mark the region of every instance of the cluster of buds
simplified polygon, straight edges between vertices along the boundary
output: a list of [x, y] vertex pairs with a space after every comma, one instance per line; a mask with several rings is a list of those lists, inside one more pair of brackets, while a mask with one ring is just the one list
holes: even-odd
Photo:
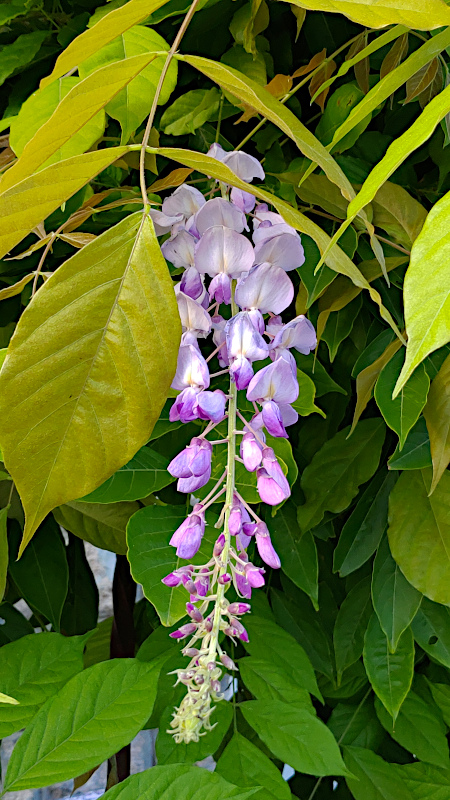
[[[210, 560], [199, 568], [188, 564], [162, 579], [168, 587], [182, 586], [188, 595], [186, 610], [191, 620], [170, 635], [174, 638], [187, 641], [182, 653], [191, 659], [185, 670], [177, 670], [177, 680], [188, 689], [170, 725], [176, 742], [198, 741], [199, 736], [211, 728], [212, 703], [221, 699], [222, 669], [233, 670], [236, 666], [218, 642], [223, 635], [234, 642], [249, 640], [240, 618], [250, 610], [249, 600], [253, 589], [263, 586], [265, 570], [251, 562], [246, 550], [253, 539], [261, 561], [275, 570], [281, 566], [266, 524], [243, 499], [235, 486], [235, 463], [240, 460], [249, 472], [255, 472], [258, 495], [265, 504], [276, 507], [290, 496], [290, 486], [272, 447], [267, 445], [266, 435], [288, 438], [286, 429], [299, 418], [292, 405], [298, 397], [297, 367], [291, 349], [307, 354], [317, 346], [314, 326], [302, 315], [284, 324], [280, 315], [292, 304], [294, 288], [288, 272], [304, 263], [304, 253], [299, 234], [265, 204], [257, 204], [252, 194], [220, 184], [221, 196], [206, 198], [195, 187], [184, 184], [164, 200], [161, 211], [151, 211], [157, 235], [170, 234], [161, 247], [165, 257], [184, 274], [175, 288], [183, 331], [173, 388], [179, 392], [170, 410], [170, 421], [205, 421], [204, 431], [169, 463], [169, 472], [178, 479], [177, 489], [191, 496], [193, 510], [169, 540], [179, 558], [191, 562], [200, 547], [205, 530], [205, 513], [211, 504], [225, 500], [217, 525], [221, 529]], [[225, 163], [239, 177], [247, 182], [265, 177], [260, 163], [250, 155], [240, 152], [227, 153], [215, 143], [208, 154]], [[195, 494], [210, 482], [214, 447], [227, 445], [227, 468], [201, 503]], [[211, 379], [228, 374], [229, 392], [211, 388]], [[216, 441], [208, 438], [222, 421], [227, 420], [227, 436]], [[199, 341], [211, 335], [215, 348], [205, 359]], [[239, 409], [239, 392], [246, 392], [245, 410], [253, 406], [252, 414]], [[211, 376], [208, 363], [216, 355], [221, 369]], [[230, 603], [226, 595], [232, 586], [238, 599]], [[255, 369], [256, 361], [267, 363]]]

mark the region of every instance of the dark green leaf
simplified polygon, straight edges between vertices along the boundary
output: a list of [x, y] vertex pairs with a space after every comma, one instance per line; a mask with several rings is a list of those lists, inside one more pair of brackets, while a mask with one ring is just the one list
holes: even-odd
[[378, 618], [374, 612], [371, 618], [366, 633], [364, 645], [364, 665], [371, 684], [375, 692], [382, 702], [393, 719], [396, 720], [400, 708], [411, 687], [414, 669], [414, 642], [411, 630], [407, 628], [400, 638], [395, 653], [391, 653], [386, 636], [380, 625]]
[[378, 418], [362, 420], [348, 439], [349, 427], [340, 431], [317, 452], [311, 463], [303, 472], [301, 484], [306, 497], [306, 503], [298, 508], [298, 518], [301, 529], [305, 531], [320, 523], [326, 511], [338, 513], [346, 509], [357, 493], [358, 487], [372, 476], [378, 465], [385, 434], [385, 424]]
[[429, 437], [424, 417], [420, 417], [409, 433], [401, 451], [399, 443], [388, 462], [388, 467], [393, 470], [420, 469], [431, 467], [432, 463]]
[[77, 501], [66, 504], [55, 509], [53, 513], [58, 523], [77, 536], [99, 548], [104, 549], [120, 554], [126, 554], [126, 527], [129, 519], [140, 508], [137, 503], [96, 504]]
[[282, 570], [293, 582], [297, 586], [309, 595], [316, 608], [318, 603], [318, 570], [317, 551], [313, 535], [309, 531], [302, 534], [297, 519], [297, 510], [292, 501], [283, 505], [279, 510], [269, 525], [273, 543], [280, 557]]
[[387, 538], [386, 536], [380, 544], [374, 564], [372, 580], [372, 596], [374, 608], [382, 628], [387, 638], [391, 651], [395, 652], [400, 636], [408, 628], [419, 608], [423, 597], [405, 578], [391, 555]]
[[275, 700], [287, 703], [301, 707], [314, 713], [314, 709], [310, 699], [309, 692], [299, 686], [292, 676], [292, 670], [288, 671], [277, 664], [267, 660], [250, 656], [240, 659], [238, 663], [242, 679], [256, 699], [269, 702]]
[[98, 617], [99, 593], [92, 570], [86, 557], [84, 541], [69, 533], [69, 541], [66, 549], [66, 553], [69, 572], [69, 587], [61, 618], [61, 630], [67, 636], [85, 633], [96, 628]]
[[364, 747], [377, 750], [385, 734], [375, 712], [372, 698], [368, 697], [367, 694], [358, 705], [347, 703], [338, 703], [332, 712], [327, 724], [340, 745], [348, 745], [358, 747]]
[[450, 769], [449, 749], [446, 737], [447, 728], [437, 708], [426, 702], [418, 695], [411, 691], [405, 700], [394, 723], [382, 704], [377, 700], [375, 705], [380, 721], [395, 741], [412, 753], [420, 760], [442, 767]]
[[400, 450], [402, 449], [409, 432], [416, 422], [426, 402], [430, 384], [430, 380], [423, 364], [418, 367], [393, 401], [392, 396], [393, 391], [404, 361], [404, 352], [400, 349], [381, 370], [376, 383], [374, 393], [375, 399], [387, 424], [398, 434]]
[[369, 578], [365, 578], [356, 585], [348, 594], [341, 605], [336, 621], [333, 635], [338, 682], [340, 683], [344, 670], [350, 666], [359, 659], [363, 651], [365, 633], [372, 611], [372, 607]]
[[448, 800], [449, 794], [450, 774], [448, 770], [441, 769], [435, 766], [420, 762], [411, 764], [397, 765], [395, 769], [409, 789], [414, 800]]
[[164, 112], [161, 118], [160, 124], [162, 129], [166, 134], [177, 136], [193, 133], [206, 122], [214, 117], [218, 113], [220, 98], [220, 92], [215, 88], [209, 89], [194, 89], [178, 97]]
[[110, 789], [104, 796], [108, 800], [164, 800], [206, 800], [247, 800], [256, 790], [252, 789], [245, 791], [234, 786], [216, 774], [204, 769], [182, 765], [170, 765], [166, 766], [157, 766], [134, 775]]
[[343, 527], [334, 554], [333, 566], [335, 571], [339, 571], [341, 577], [347, 576], [365, 563], [375, 551], [381, 539], [386, 528], [388, 515], [388, 501], [390, 493], [397, 479], [397, 474], [387, 474], [381, 469], [374, 477], [360, 498], [355, 508]]
[[318, 776], [331, 775], [345, 775], [347, 771], [343, 762], [335, 739], [324, 723], [307, 711], [288, 704], [275, 701], [269, 702], [252, 701], [241, 704], [240, 708], [247, 722], [254, 728], [258, 735], [275, 756], [298, 771]]
[[113, 503], [121, 501], [131, 501], [143, 498], [158, 491], [173, 481], [173, 477], [166, 471], [170, 460], [148, 447], [142, 447], [131, 460], [94, 491], [82, 498], [82, 502], [105, 503]]
[[351, 779], [347, 778], [347, 783], [353, 795], [356, 800], [414, 800], [406, 784], [396, 770], [396, 766], [385, 761], [379, 756], [367, 749], [358, 747], [345, 747], [344, 752], [345, 764], [355, 777]]
[[246, 738], [236, 731], [220, 757], [216, 767], [215, 773], [226, 777], [231, 777], [236, 784], [244, 788], [256, 786], [263, 787], [252, 796], [257, 800], [288, 800], [291, 796], [288, 783], [284, 781], [278, 769], [262, 751]]
[[419, 645], [430, 657], [446, 667], [450, 669], [450, 608], [433, 602], [424, 597], [420, 608], [415, 617], [412, 623], [412, 628], [415, 639]]

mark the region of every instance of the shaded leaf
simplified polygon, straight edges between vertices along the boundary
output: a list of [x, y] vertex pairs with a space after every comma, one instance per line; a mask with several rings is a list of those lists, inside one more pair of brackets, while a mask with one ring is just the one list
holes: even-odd
[[405, 578], [391, 555], [387, 538], [384, 538], [379, 546], [373, 569], [372, 582], [372, 593], [373, 605], [381, 626], [387, 638], [391, 652], [395, 652], [401, 635], [409, 626], [418, 611], [423, 597]]
[[410, 689], [414, 671], [414, 640], [410, 628], [406, 629], [399, 640], [395, 653], [391, 653], [386, 636], [380, 625], [377, 615], [374, 613], [371, 618], [366, 632], [363, 655], [365, 668], [373, 689], [391, 717], [396, 720], [400, 709]]
[[192, 90], [178, 97], [163, 113], [160, 124], [162, 129], [166, 134], [178, 136], [193, 133], [206, 122], [214, 117], [219, 108], [220, 94], [216, 88], [210, 89], [198, 89]]
[[83, 498], [83, 502], [106, 503], [114, 503], [122, 501], [131, 501], [144, 498], [166, 486], [175, 479], [166, 471], [170, 461], [149, 447], [142, 447], [130, 461], [103, 484], [88, 495]]
[[389, 506], [389, 543], [393, 557], [409, 582], [418, 590], [434, 601], [448, 604], [450, 599], [450, 474], [444, 473], [433, 495], [428, 496], [431, 482], [431, 469], [403, 472], [391, 494]]
[[394, 43], [392, 47], [383, 59], [380, 70], [380, 80], [399, 65], [408, 51], [408, 33], [406, 32], [401, 35]]
[[338, 685], [341, 681], [343, 672], [362, 656], [366, 630], [372, 611], [372, 606], [370, 590], [370, 580], [365, 578], [349, 591], [339, 610], [334, 628], [333, 635], [337, 671]]
[[282, 506], [270, 523], [270, 531], [273, 543], [280, 557], [282, 570], [297, 586], [308, 594], [316, 608], [318, 603], [318, 563], [316, 546], [313, 536], [309, 531], [302, 533], [297, 520], [297, 508], [291, 501]]
[[0, 86], [4, 83], [9, 76], [22, 69], [34, 59], [48, 35], [48, 31], [35, 31], [18, 36], [12, 44], [4, 45], [1, 50], [0, 73]]
[[422, 68], [406, 82], [406, 95], [405, 104], [415, 99], [433, 83], [438, 69], [439, 62], [437, 58], [434, 58], [430, 63]]
[[256, 699], [269, 702], [274, 700], [292, 704], [315, 713], [308, 691], [298, 686], [294, 677], [282, 667], [267, 660], [250, 656], [240, 659], [238, 663], [241, 677], [247, 687]]
[[374, 418], [360, 422], [354, 433], [348, 438], [349, 428], [342, 429], [330, 440], [323, 445], [303, 472], [301, 484], [306, 497], [306, 503], [298, 508], [298, 519], [301, 529], [305, 531], [320, 523], [326, 511], [338, 513], [346, 509], [357, 492], [359, 485], [369, 480], [377, 468], [385, 435], [384, 423], [379, 419]]
[[[180, 331], [180, 325], [172, 283], [149, 218], [138, 212], [127, 217], [74, 255], [47, 281], [23, 314], [13, 336], [0, 377], [3, 407], [9, 407], [13, 395], [16, 415], [9, 413], [8, 425], [0, 426], [1, 443], [6, 463], [19, 491], [25, 509], [26, 519], [22, 549], [26, 546], [39, 523], [52, 508], [86, 494], [94, 489], [131, 458], [148, 439], [165, 400], [175, 370]], [[21, 442], [20, 453], [16, 450], [19, 436]], [[42, 450], [42, 440], [48, 443]], [[162, 305], [166, 313], [161, 317]], [[77, 470], [70, 469], [76, 462]]]
[[367, 696], [357, 705], [342, 702], [337, 704], [334, 708], [327, 724], [341, 746], [346, 746], [365, 747], [369, 749], [377, 749], [385, 737], [384, 731], [375, 713], [372, 698]]
[[447, 728], [440, 715], [438, 709], [431, 704], [426, 702], [415, 692], [411, 691], [404, 701], [394, 725], [392, 719], [380, 703], [376, 701], [375, 705], [380, 721], [392, 737], [403, 747], [408, 750], [421, 760], [445, 768], [450, 768], [449, 749], [446, 737]]
[[415, 639], [421, 648], [434, 660], [450, 669], [450, 609], [437, 603], [432, 602], [424, 597], [420, 608], [415, 617], [412, 623], [412, 628]]
[[246, 738], [236, 731], [218, 760], [215, 773], [227, 777], [232, 777], [236, 784], [244, 788], [256, 786], [262, 787], [252, 796], [257, 800], [288, 800], [291, 796], [288, 783], [284, 781], [278, 769], [273, 763], [262, 751]]
[[97, 547], [121, 554], [126, 554], [126, 528], [128, 521], [133, 514], [139, 510], [139, 505], [135, 503], [126, 503], [102, 504], [86, 503], [78, 501], [55, 508], [53, 514], [57, 522], [73, 534]]
[[372, 363], [359, 372], [356, 379], [356, 404], [352, 424], [352, 431], [353, 431], [368, 403], [371, 398], [373, 390], [380, 372], [393, 356], [401, 348], [401, 343], [398, 339], [394, 339], [386, 348], [382, 354]]
[[358, 501], [354, 509], [342, 528], [337, 546], [334, 552], [333, 569], [339, 572], [341, 577], [345, 577], [361, 567], [373, 554], [377, 548], [386, 528], [388, 516], [388, 501], [390, 493], [397, 479], [397, 475], [388, 475], [381, 469], [374, 477]]
[[345, 747], [344, 752], [345, 764], [355, 777], [347, 779], [347, 783], [353, 795], [356, 800], [414, 800], [405, 782], [396, 771], [396, 765], [387, 762], [373, 752], [364, 748], [356, 747]]
[[401, 450], [409, 432], [416, 422], [426, 402], [430, 383], [425, 367], [421, 363], [393, 401], [392, 394], [404, 361], [404, 351], [397, 351], [381, 371], [377, 379], [374, 392], [375, 399], [386, 422], [399, 436], [399, 445]]
[[[420, 417], [409, 433], [402, 450], [398, 444], [393, 454], [388, 461], [388, 468], [392, 470], [417, 469], [421, 469], [432, 466], [429, 435], [427, 429], [424, 417]], [[429, 402], [429, 394], [426, 402]]]

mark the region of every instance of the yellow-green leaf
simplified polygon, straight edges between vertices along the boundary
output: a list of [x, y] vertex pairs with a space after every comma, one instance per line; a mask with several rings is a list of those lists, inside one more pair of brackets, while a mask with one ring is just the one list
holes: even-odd
[[450, 356], [448, 356], [437, 375], [432, 382], [424, 410], [424, 414], [430, 439], [430, 444], [433, 467], [433, 478], [430, 491], [434, 491], [450, 461]]
[[24, 287], [34, 278], [34, 273], [29, 273], [31, 274], [26, 275], [18, 281], [10, 286], [4, 288], [0, 290], [0, 300], [7, 299], [21, 293]]
[[355, 22], [370, 28], [379, 28], [392, 24], [400, 24], [411, 28], [423, 30], [430, 30], [450, 24], [450, 10], [443, 0], [386, 0], [382, 3], [377, 0], [285, 0], [293, 5], [311, 10], [343, 14]]
[[[133, 56], [122, 61], [104, 66], [73, 86], [61, 100], [49, 119], [40, 127], [25, 146], [19, 160], [4, 175], [0, 183], [0, 191], [3, 192], [38, 169], [61, 148], [119, 92], [128, 83], [156, 57], [152, 53]], [[49, 91], [45, 89], [37, 92], [32, 98]], [[70, 155], [76, 155], [71, 151]]]
[[[106, 110], [108, 114], [119, 121], [122, 129], [122, 140], [125, 144], [149, 114], [166, 57], [163, 55], [149, 61], [134, 79], [109, 101]], [[130, 56], [143, 55], [150, 52], [164, 52], [169, 50], [169, 45], [157, 32], [150, 28], [137, 25], [124, 33], [81, 64], [78, 71], [83, 78], [104, 65], [119, 62], [119, 66]], [[157, 104], [165, 104], [176, 85], [178, 66], [177, 61], [171, 61]]]
[[394, 391], [394, 396], [399, 392], [419, 363], [431, 352], [450, 341], [450, 191], [433, 206], [426, 220], [423, 228], [413, 245], [410, 264], [405, 277], [404, 288], [405, 319], [408, 338], [405, 363], [401, 372]]
[[0, 258], [5, 255], [49, 215], [100, 172], [127, 152], [127, 147], [113, 147], [75, 156], [46, 168], [9, 189], [0, 196]]
[[0, 703], [10, 704], [14, 705], [18, 705], [19, 701], [1, 692], [0, 693]]
[[[9, 506], [8, 506], [0, 510], [0, 604], [3, 599], [6, 583], [9, 555], [8, 539], [7, 534], [7, 517]], [[1, 692], [0, 694], [0, 703], [1, 701]]]
[[373, 200], [380, 188], [413, 151], [417, 149], [429, 139], [438, 124], [450, 111], [450, 86], [448, 86], [428, 104], [420, 115], [406, 131], [392, 142], [383, 158], [376, 165], [369, 174], [355, 198], [350, 202], [347, 211], [347, 217], [331, 240], [330, 247], [337, 242], [342, 234], [364, 207]]
[[330, 238], [326, 232], [303, 214], [283, 200], [276, 197], [267, 191], [246, 183], [237, 177], [225, 164], [203, 154], [188, 150], [167, 148], [147, 148], [152, 152], [158, 153], [192, 168], [245, 191], [274, 206], [288, 224], [311, 237], [316, 243], [322, 253], [326, 252], [325, 263], [333, 270], [350, 278], [356, 286], [367, 290], [371, 298], [379, 307], [381, 316], [392, 328], [397, 336], [401, 336], [391, 315], [383, 305], [380, 294], [372, 287], [368, 281], [343, 250], [338, 247], [329, 248]]
[[253, 81], [247, 76], [224, 64], [200, 57], [199, 56], [182, 56], [182, 60], [187, 62], [217, 83], [225, 90], [256, 110], [276, 125], [295, 142], [300, 150], [306, 157], [320, 165], [323, 170], [332, 182], [338, 185], [344, 197], [349, 200], [354, 197], [355, 193], [351, 184], [335, 160], [321, 143], [300, 121], [291, 111], [264, 88]]
[[5, 461], [21, 497], [26, 517], [22, 551], [45, 515], [54, 508], [91, 492], [123, 465], [147, 442], [164, 403], [175, 370], [180, 334], [180, 324], [172, 283], [149, 218], [139, 212], [127, 217], [74, 255], [51, 276], [22, 315], [10, 344], [0, 377], [0, 439]]
[[85, 60], [123, 33], [147, 18], [150, 14], [165, 4], [169, 0], [131, 0], [123, 6], [110, 12], [100, 20], [91, 28], [85, 31], [73, 40], [57, 59], [52, 73], [41, 81], [41, 89], [72, 70]]
[[349, 115], [335, 132], [330, 147], [332, 148], [370, 113], [391, 95], [422, 67], [443, 50], [450, 45], [450, 26], [438, 34], [432, 37], [410, 55], [406, 61], [384, 76], [352, 110]]

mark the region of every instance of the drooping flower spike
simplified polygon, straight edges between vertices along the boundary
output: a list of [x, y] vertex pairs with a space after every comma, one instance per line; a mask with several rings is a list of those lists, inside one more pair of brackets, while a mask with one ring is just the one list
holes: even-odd
[[[184, 184], [163, 201], [162, 210], [152, 213], [158, 234], [171, 233], [162, 246], [165, 257], [184, 272], [175, 288], [183, 333], [172, 387], [178, 392], [170, 411], [170, 421], [205, 421], [187, 447], [172, 459], [167, 470], [177, 479], [177, 489], [185, 494], [194, 507], [169, 538], [178, 558], [188, 562], [169, 573], [162, 581], [169, 588], [181, 587], [186, 593], [186, 617], [170, 636], [183, 643], [183, 652], [190, 661], [185, 669], [177, 669], [177, 681], [183, 683], [187, 691], [170, 724], [176, 742], [196, 741], [212, 727], [213, 704], [222, 698], [221, 681], [223, 671], [237, 668], [224, 648], [226, 640], [248, 642], [248, 634], [241, 618], [250, 611], [251, 592], [265, 585], [266, 568], [280, 569], [280, 563], [266, 522], [258, 516], [259, 508], [248, 505], [235, 484], [235, 460], [241, 460], [264, 505], [276, 507], [290, 496], [290, 485], [268, 437], [287, 437], [286, 429], [299, 417], [292, 405], [298, 397], [297, 369], [291, 349], [307, 354], [317, 346], [314, 328], [303, 315], [289, 321], [281, 318], [293, 301], [294, 289], [288, 273], [305, 261], [299, 234], [265, 204], [256, 204], [251, 193], [217, 184], [213, 184], [223, 195], [206, 200], [196, 188]], [[218, 144], [214, 144], [207, 155], [223, 162], [243, 181], [264, 180], [264, 171], [255, 157], [238, 151], [228, 153]], [[191, 564], [205, 548], [208, 508], [224, 501], [216, 527], [220, 528], [209, 559], [198, 567]], [[216, 357], [221, 385], [210, 386], [215, 376], [209, 362]], [[222, 447], [227, 449], [226, 470], [215, 450]]]

